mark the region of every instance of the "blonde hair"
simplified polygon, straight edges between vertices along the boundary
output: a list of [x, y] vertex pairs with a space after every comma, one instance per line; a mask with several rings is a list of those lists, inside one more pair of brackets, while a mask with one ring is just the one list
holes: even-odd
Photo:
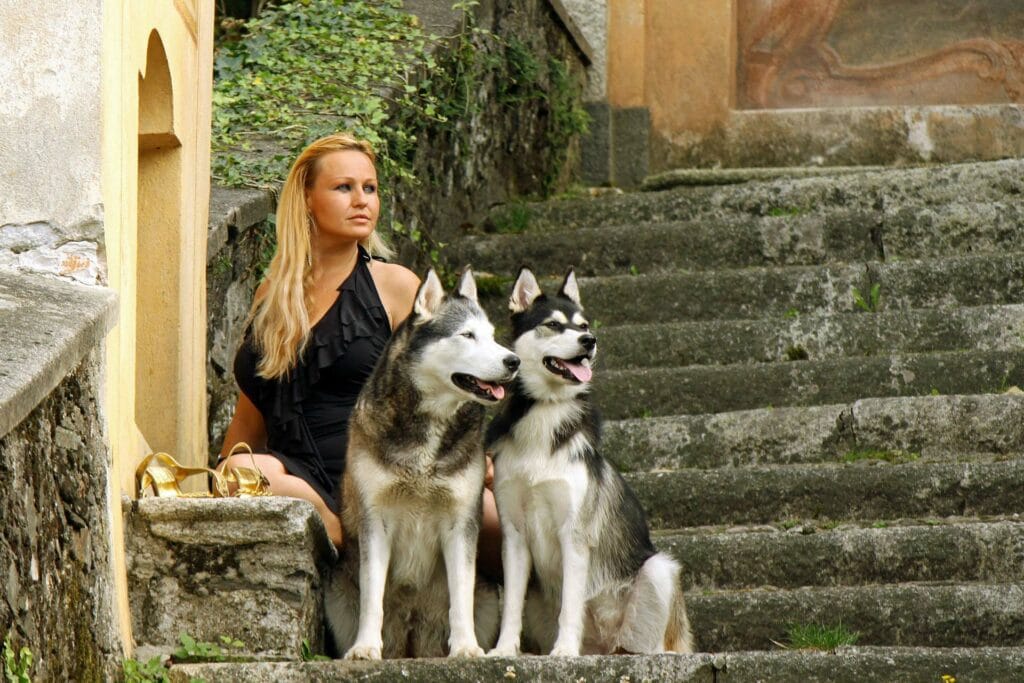
[[[261, 357], [257, 367], [257, 375], [271, 380], [286, 375], [296, 364], [308, 341], [310, 329], [311, 291], [313, 269], [311, 243], [311, 235], [314, 225], [306, 203], [306, 191], [315, 183], [320, 159], [328, 153], [350, 150], [362, 152], [375, 164], [376, 156], [369, 142], [344, 133], [338, 133], [318, 139], [305, 148], [292, 165], [279, 197], [276, 214], [276, 251], [268, 269], [266, 295], [253, 302], [250, 314], [253, 324], [253, 343]], [[388, 257], [393, 253], [375, 229], [369, 236], [359, 242], [372, 255]]]

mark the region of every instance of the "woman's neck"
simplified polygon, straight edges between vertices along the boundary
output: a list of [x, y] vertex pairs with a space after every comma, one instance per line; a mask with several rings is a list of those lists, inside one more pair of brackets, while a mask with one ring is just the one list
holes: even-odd
[[313, 278], [318, 281], [325, 279], [329, 281], [340, 281], [350, 274], [358, 261], [358, 243], [354, 241], [328, 245], [320, 245], [314, 244], [312, 248]]

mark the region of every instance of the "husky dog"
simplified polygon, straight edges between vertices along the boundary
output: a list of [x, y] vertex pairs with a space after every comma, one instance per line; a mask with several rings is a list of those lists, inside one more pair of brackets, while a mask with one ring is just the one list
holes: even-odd
[[[350, 659], [374, 659], [413, 656], [478, 656], [495, 641], [498, 623], [498, 601], [495, 587], [477, 584], [475, 562], [486, 463], [482, 447], [484, 405], [499, 402], [516, 373], [520, 359], [494, 341], [494, 329], [477, 302], [476, 286], [468, 268], [453, 295], [447, 297], [437, 276], [431, 269], [417, 293], [412, 314], [396, 331], [359, 396], [350, 420], [346, 471], [343, 478], [342, 524], [346, 543], [327, 591], [326, 612], [338, 652]], [[355, 630], [357, 595], [359, 620]]]
[[[601, 423], [588, 395], [597, 341], [582, 309], [577, 281], [571, 268], [557, 296], [543, 295], [533, 274], [524, 267], [516, 281], [510, 301], [515, 352], [523, 361], [506, 403], [487, 431], [486, 447], [494, 451], [494, 490], [503, 532], [504, 599], [500, 638], [490, 655], [512, 656], [523, 649], [566, 656], [588, 653], [628, 653], [692, 652], [693, 644], [681, 588], [679, 564], [652, 546], [643, 509], [623, 478], [598, 452]], [[532, 568], [535, 581], [527, 590]]]

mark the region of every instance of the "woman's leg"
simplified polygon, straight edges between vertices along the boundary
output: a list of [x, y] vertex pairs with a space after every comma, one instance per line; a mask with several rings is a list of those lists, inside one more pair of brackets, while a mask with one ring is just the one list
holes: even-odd
[[[274, 495], [298, 498], [312, 503], [322, 518], [328, 535], [332, 542], [340, 549], [343, 539], [340, 518], [329, 508], [318, 493], [304, 480], [288, 473], [281, 461], [271, 455], [256, 453], [253, 457], [257, 465], [270, 482], [270, 490]], [[217, 466], [222, 471], [236, 467], [252, 467], [252, 462], [249, 453], [233, 455]]]
[[478, 571], [490, 580], [501, 582], [503, 574], [502, 567], [501, 548], [502, 540], [500, 523], [493, 493], [488, 487], [483, 490], [483, 515], [478, 544]]

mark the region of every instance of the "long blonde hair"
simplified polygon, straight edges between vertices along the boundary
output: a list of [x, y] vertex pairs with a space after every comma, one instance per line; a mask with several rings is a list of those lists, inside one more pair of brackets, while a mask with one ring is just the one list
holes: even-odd
[[[310, 329], [311, 289], [313, 271], [311, 241], [311, 235], [314, 225], [306, 203], [306, 191], [315, 183], [320, 157], [333, 152], [351, 150], [362, 152], [375, 163], [376, 157], [370, 143], [343, 133], [323, 137], [310, 144], [296, 159], [282, 188], [276, 212], [276, 252], [269, 266], [265, 296], [254, 302], [249, 314], [253, 322], [253, 342], [261, 357], [257, 367], [258, 376], [270, 379], [282, 377], [296, 364], [308, 341]], [[391, 257], [391, 250], [375, 230], [359, 243], [372, 255]]]

